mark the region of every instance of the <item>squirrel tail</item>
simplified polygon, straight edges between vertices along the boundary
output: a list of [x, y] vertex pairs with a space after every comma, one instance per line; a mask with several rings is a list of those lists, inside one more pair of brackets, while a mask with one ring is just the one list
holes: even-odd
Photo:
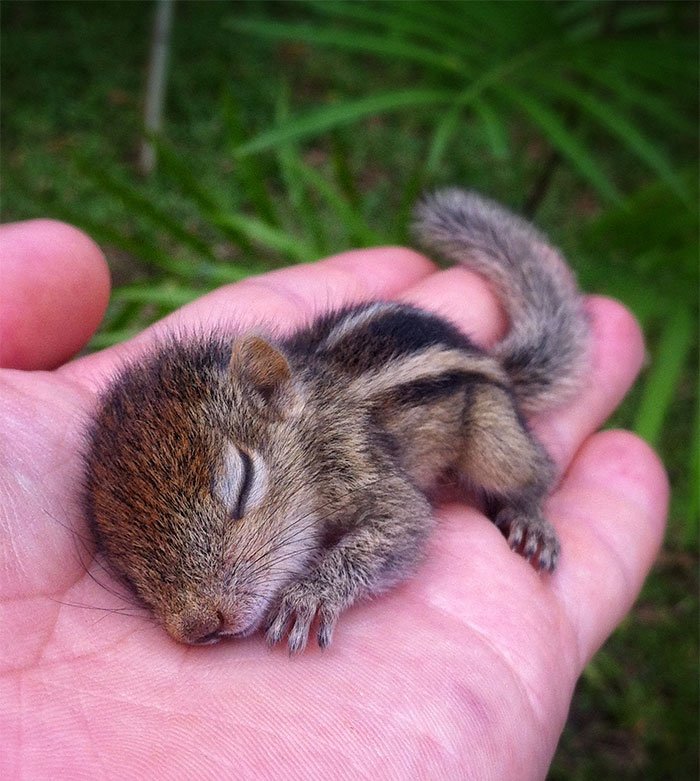
[[588, 325], [574, 277], [559, 254], [534, 227], [494, 202], [473, 192], [456, 189], [445, 189], [426, 197], [417, 204], [414, 215], [414, 232], [422, 247], [450, 262], [460, 263], [482, 275], [490, 282], [510, 318], [510, 332], [492, 351], [510, 376], [516, 397], [524, 411], [530, 413], [561, 402], [579, 386], [586, 364]]

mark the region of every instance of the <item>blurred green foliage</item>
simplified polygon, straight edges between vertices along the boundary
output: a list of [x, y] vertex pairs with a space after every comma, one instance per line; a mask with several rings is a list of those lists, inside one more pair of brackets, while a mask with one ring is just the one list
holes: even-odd
[[351, 247], [406, 241], [410, 206], [422, 189], [457, 183], [474, 187], [534, 218], [570, 256], [585, 288], [619, 297], [637, 314], [648, 336], [649, 366], [612, 423], [633, 428], [661, 451], [675, 488], [667, 547], [635, 611], [590, 666], [582, 679], [551, 778], [695, 778], [697, 766], [697, 568], [700, 417], [697, 404], [698, 182], [697, 160], [697, 5], [683, 2], [349, 2], [178, 2], [175, 11], [165, 131], [155, 140], [159, 164], [154, 176], [140, 176], [135, 159], [141, 136], [141, 103], [152, 21], [152, 5], [123, 2], [51, 2], [5, 0], [2, 33], [3, 219], [50, 215], [77, 223], [105, 246], [118, 286], [94, 348], [114, 343], [211, 288], [284, 263], [310, 260]]

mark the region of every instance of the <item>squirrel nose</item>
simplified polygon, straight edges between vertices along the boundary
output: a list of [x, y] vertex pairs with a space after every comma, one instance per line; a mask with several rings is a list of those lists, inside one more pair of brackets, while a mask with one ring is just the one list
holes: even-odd
[[220, 610], [204, 615], [199, 615], [188, 617], [183, 619], [181, 627], [180, 638], [181, 642], [198, 645], [205, 644], [210, 644], [218, 641], [222, 636], [222, 630], [224, 626], [224, 617]]

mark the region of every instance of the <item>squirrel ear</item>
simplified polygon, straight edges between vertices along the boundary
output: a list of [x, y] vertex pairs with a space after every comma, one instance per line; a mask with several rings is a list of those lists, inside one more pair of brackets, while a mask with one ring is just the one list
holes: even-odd
[[291, 371], [285, 356], [271, 344], [259, 336], [247, 336], [237, 340], [233, 343], [229, 369], [232, 374], [250, 384], [265, 402], [270, 402], [284, 389], [291, 379]]

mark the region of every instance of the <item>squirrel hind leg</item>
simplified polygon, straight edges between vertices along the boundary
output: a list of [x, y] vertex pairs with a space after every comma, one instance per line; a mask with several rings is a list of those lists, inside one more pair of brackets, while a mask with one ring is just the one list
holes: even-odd
[[540, 570], [554, 571], [560, 552], [560, 546], [554, 527], [542, 516], [541, 505], [553, 482], [554, 470], [552, 462], [539, 443], [526, 428], [515, 406], [511, 395], [503, 388], [490, 384], [482, 384], [472, 391], [466, 411], [464, 443], [458, 468], [472, 484], [482, 489], [490, 499], [493, 520], [505, 535], [511, 548], [530, 561], [534, 561]]

